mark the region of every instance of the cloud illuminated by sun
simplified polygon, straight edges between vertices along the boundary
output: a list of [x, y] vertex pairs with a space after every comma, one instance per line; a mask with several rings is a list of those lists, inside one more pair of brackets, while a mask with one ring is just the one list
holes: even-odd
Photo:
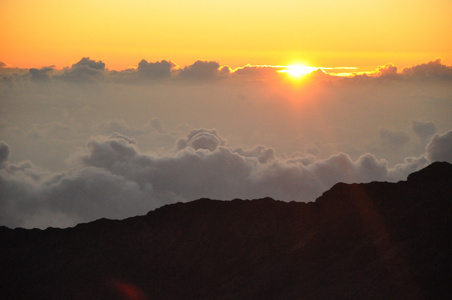
[[284, 69], [277, 71], [280, 73], [285, 73], [291, 77], [291, 78], [296, 79], [303, 77], [303, 76], [312, 72], [318, 68], [314, 67], [313, 67], [300, 64], [292, 64], [294, 65], [290, 65], [282, 67]]

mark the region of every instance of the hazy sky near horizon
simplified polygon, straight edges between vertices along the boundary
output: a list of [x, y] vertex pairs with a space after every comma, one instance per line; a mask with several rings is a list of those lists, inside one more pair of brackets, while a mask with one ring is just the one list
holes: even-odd
[[[450, 38], [452, 2], [445, 0], [421, 1], [232, 1], [177, 0], [161, 2], [145, 1], [17, 1], [5, 0], [0, 3], [0, 18], [5, 29], [0, 35], [0, 224], [12, 227], [64, 227], [101, 218], [123, 218], [145, 213], [162, 205], [205, 197], [220, 199], [271, 197], [286, 201], [313, 201], [337, 182], [397, 181], [435, 161], [452, 161], [452, 42]], [[315, 67], [299, 78], [282, 72], [295, 62]]]

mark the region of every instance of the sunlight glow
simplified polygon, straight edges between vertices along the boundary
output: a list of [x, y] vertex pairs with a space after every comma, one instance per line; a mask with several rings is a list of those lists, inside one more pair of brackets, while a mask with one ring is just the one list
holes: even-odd
[[296, 79], [300, 78], [305, 75], [310, 73], [317, 69], [316, 67], [307, 66], [305, 65], [295, 64], [293, 65], [285, 66], [283, 70], [278, 71], [278, 72], [287, 74], [292, 78]]

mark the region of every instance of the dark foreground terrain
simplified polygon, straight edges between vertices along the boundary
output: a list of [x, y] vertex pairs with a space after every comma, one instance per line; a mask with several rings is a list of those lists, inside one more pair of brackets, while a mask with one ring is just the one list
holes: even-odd
[[445, 163], [434, 163], [425, 169], [410, 175], [407, 181], [397, 183], [337, 184], [313, 203], [286, 203], [270, 199], [222, 201], [203, 199], [183, 204], [168, 205], [142, 216], [119, 221], [104, 219], [67, 229], [32, 230], [0, 228], [0, 299], [448, 299], [452, 299], [452, 165]]

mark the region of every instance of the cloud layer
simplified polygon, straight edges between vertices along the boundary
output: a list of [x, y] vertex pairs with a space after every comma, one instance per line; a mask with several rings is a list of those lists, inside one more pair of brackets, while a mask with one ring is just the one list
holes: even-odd
[[[149, 81], [166, 79], [171, 80], [179, 80], [183, 79], [208, 81], [239, 77], [254, 80], [272, 79], [284, 77], [278, 71], [283, 70], [285, 66], [246, 66], [233, 70], [227, 66], [221, 66], [218, 62], [199, 60], [188, 66], [182, 67], [177, 66], [174, 62], [165, 60], [152, 62], [143, 59], [138, 63], [136, 68], [119, 71], [107, 69], [104, 62], [94, 60], [88, 57], [83, 57], [80, 61], [61, 71], [50, 67], [23, 69], [15, 69], [7, 68], [6, 64], [0, 65], [0, 76], [5, 80], [16, 78], [28, 79], [38, 81], [52, 79], [69, 81], [79, 83], [84, 83], [109, 80], [129, 82], [141, 78]], [[427, 63], [405, 68], [399, 73], [398, 67], [392, 64], [388, 64], [377, 68], [375, 72], [370, 72], [363, 75], [354, 75], [358, 78], [376, 78], [397, 80], [430, 79], [452, 80], [452, 67], [443, 65], [440, 58]], [[311, 77], [317, 80], [337, 80], [337, 76], [325, 74], [325, 71], [330, 71], [336, 68], [326, 68], [322, 71], [320, 67], [317, 71], [312, 72]]]
[[318, 70], [298, 81], [292, 81], [275, 66], [247, 66], [234, 70], [211, 61], [199, 61], [183, 68], [170, 61], [149, 62], [142, 59], [135, 68], [121, 71], [110, 70], [103, 61], [84, 58], [71, 66], [59, 71], [51, 66], [38, 69], [17, 69], [0, 66], [0, 137], [0, 225], [30, 227], [69, 226], [103, 217], [122, 218], [144, 213], [165, 204], [205, 197], [220, 199], [272, 197], [287, 201], [312, 201], [337, 182], [366, 182], [374, 180], [398, 181], [433, 161], [451, 161], [452, 95], [451, 68], [437, 60], [403, 69], [391, 64], [380, 67], [373, 73], [341, 77]]
[[354, 161], [349, 155], [342, 153], [323, 159], [316, 159], [312, 156], [292, 158], [282, 158], [275, 155], [273, 149], [263, 146], [257, 146], [251, 149], [233, 148], [227, 146], [223, 137], [215, 129], [198, 129], [190, 132], [187, 137], [178, 141], [178, 150], [169, 155], [161, 156], [142, 153], [132, 138], [117, 133], [107, 136], [98, 136], [89, 138], [84, 149], [74, 157], [79, 163], [79, 167], [68, 171], [54, 173], [43, 170], [29, 162], [14, 164], [7, 161], [11, 150], [6, 143], [0, 142], [0, 200], [2, 224], [13, 227], [19, 226], [28, 227], [69, 226], [103, 217], [112, 218], [123, 218], [143, 213], [165, 204], [207, 197], [218, 199], [253, 198], [268, 196], [287, 201], [312, 201], [337, 182], [399, 181], [406, 178], [408, 174], [424, 167], [432, 161], [443, 160], [451, 162], [452, 131], [434, 135], [426, 149], [426, 156], [408, 159], [403, 163], [391, 168], [386, 161], [366, 153]]

